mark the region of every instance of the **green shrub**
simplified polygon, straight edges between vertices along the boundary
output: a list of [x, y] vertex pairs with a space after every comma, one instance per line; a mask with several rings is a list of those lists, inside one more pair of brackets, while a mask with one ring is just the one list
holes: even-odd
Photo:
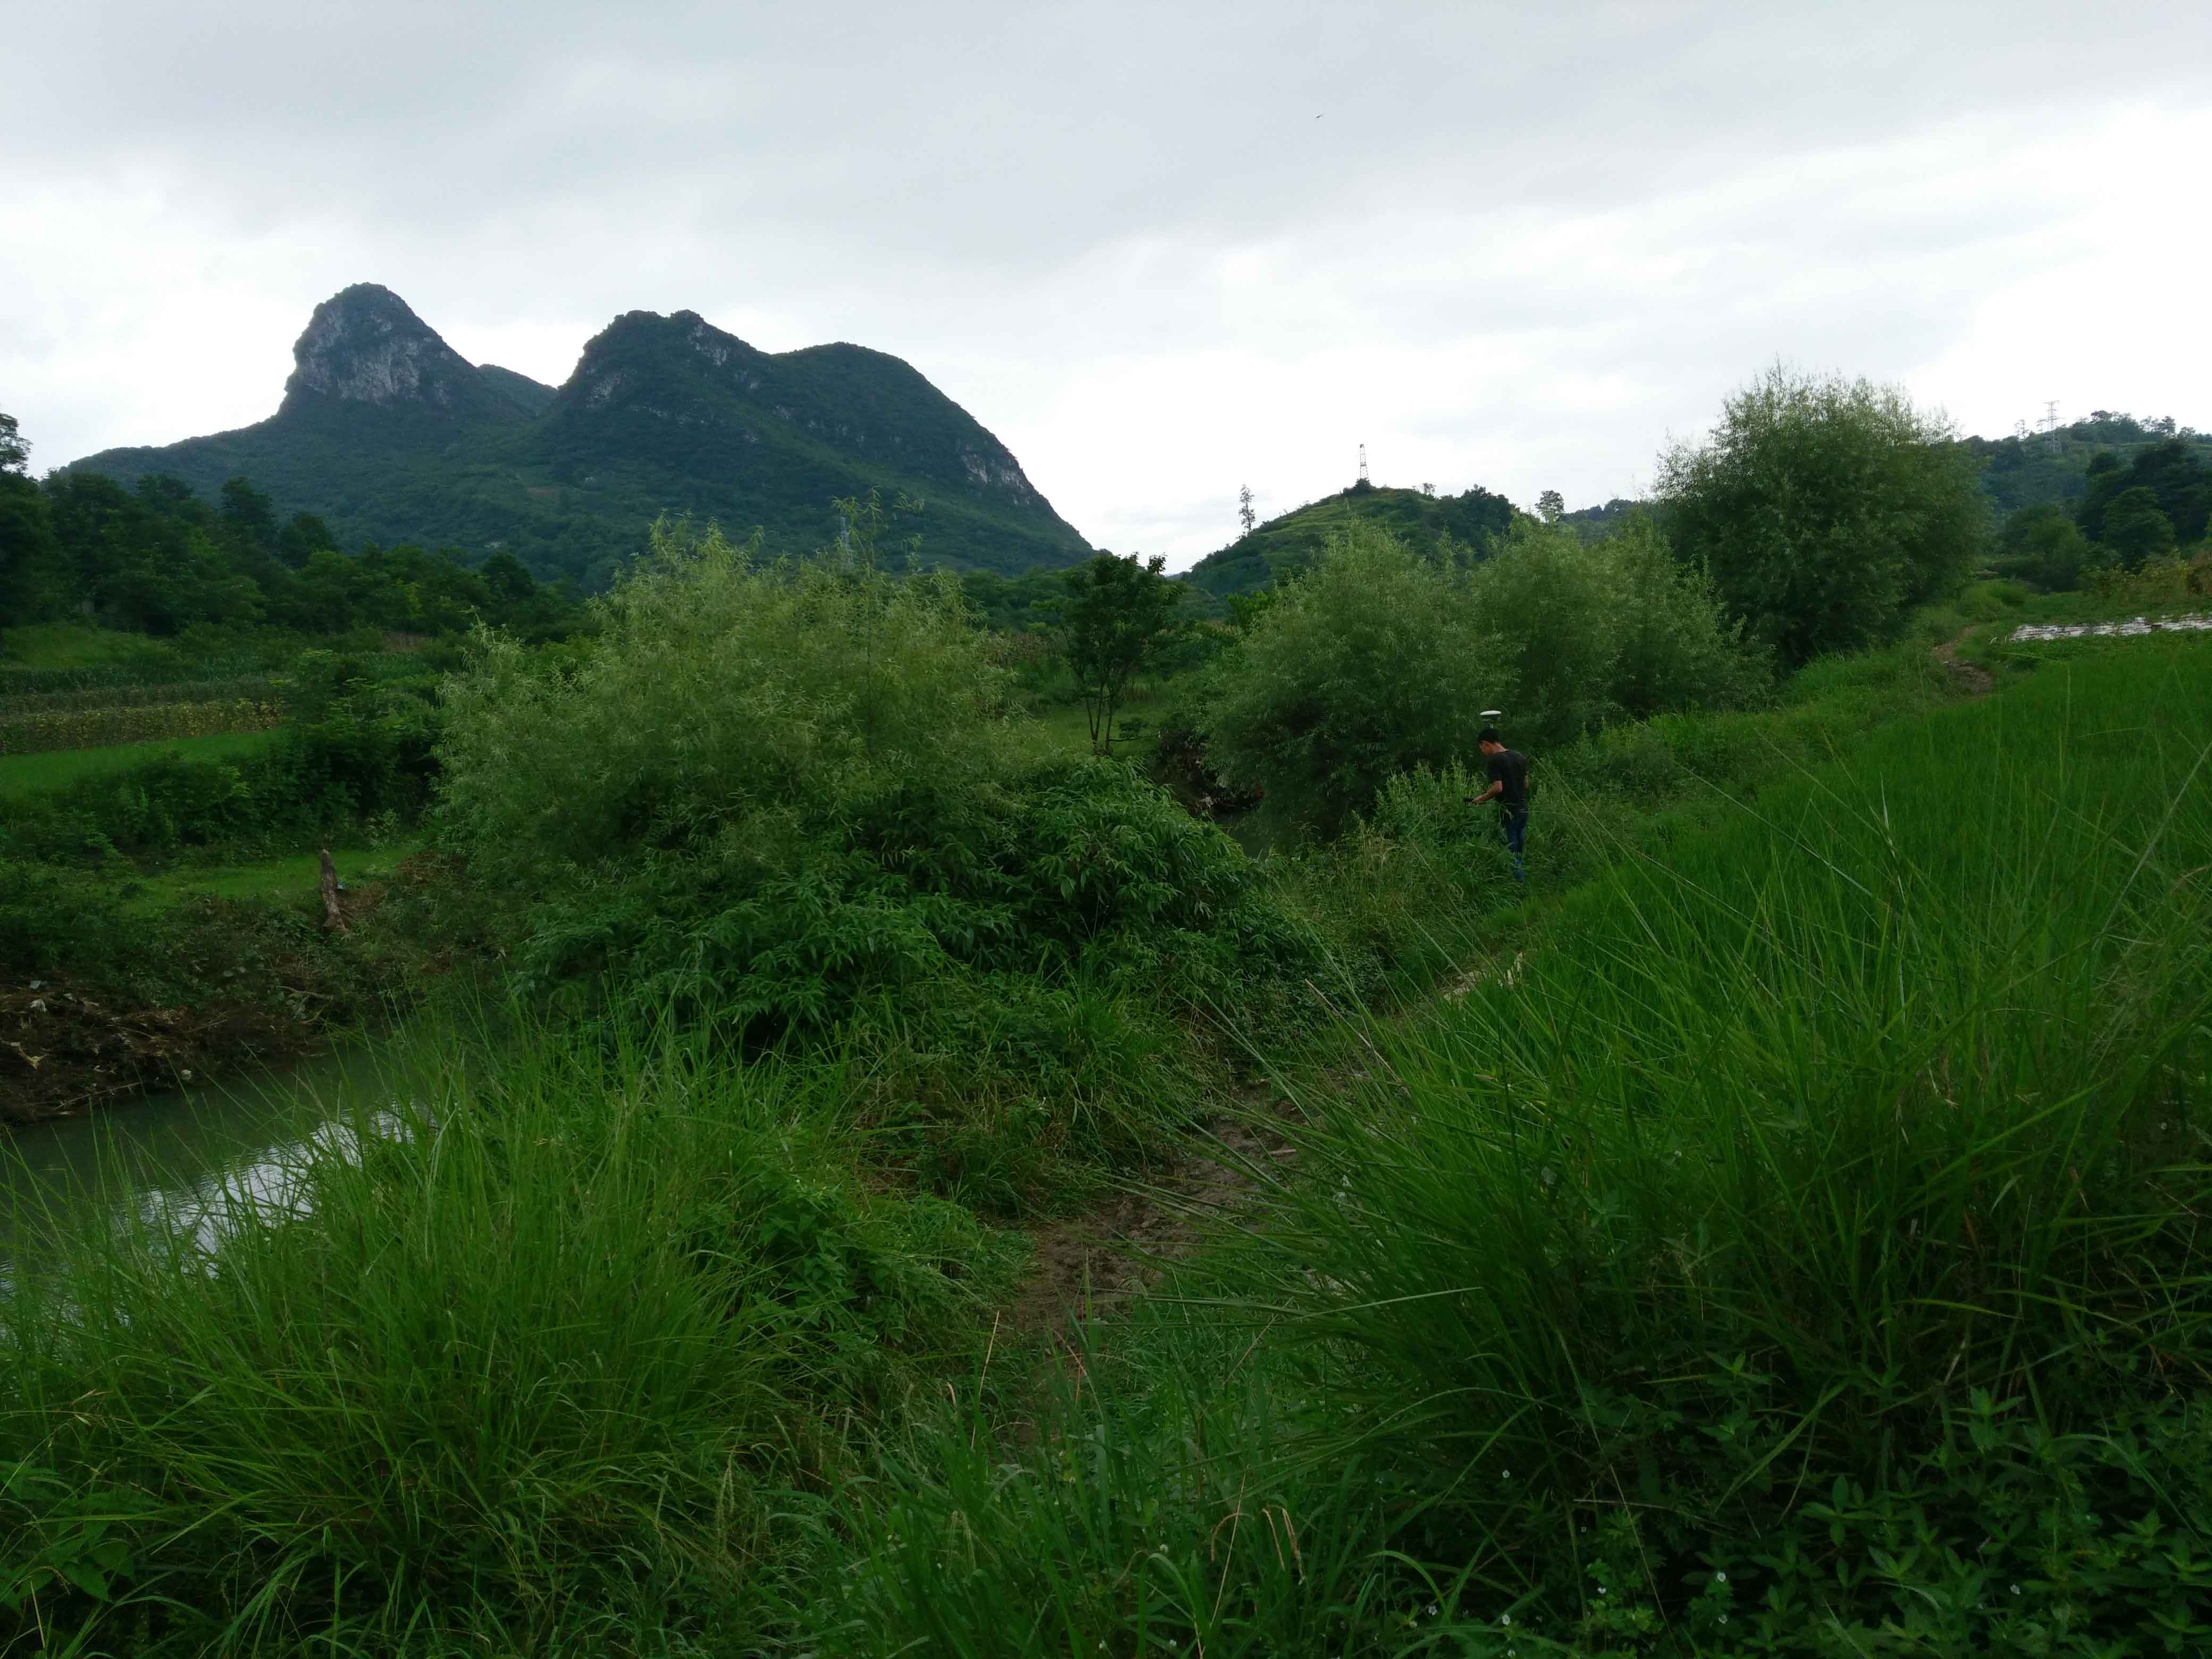
[[600, 638], [565, 672], [551, 671], [510, 639], [481, 635], [477, 662], [446, 685], [447, 724], [441, 744], [443, 830], [483, 876], [521, 887], [543, 886], [654, 851], [778, 862], [799, 817], [833, 817], [851, 804], [910, 786], [957, 788], [996, 773], [1008, 751], [1000, 696], [1006, 674], [967, 616], [954, 578], [902, 579], [829, 560], [762, 565], [755, 548], [664, 525], [655, 527], [653, 555], [597, 606]]
[[1741, 707], [1764, 696], [1771, 682], [1764, 656], [1744, 645], [1740, 626], [1728, 623], [1702, 571], [1679, 564], [1648, 515], [1636, 514], [1612, 535], [1587, 544], [1570, 529], [1522, 521], [1497, 555], [1474, 568], [1471, 578], [1480, 615], [1500, 656], [1498, 685], [1511, 688], [1504, 707], [1514, 740], [1527, 744], [1554, 747], [1622, 718], [1638, 720], [1666, 711]]
[[1355, 521], [1334, 532], [1314, 568], [1282, 586], [1279, 599], [1253, 617], [1241, 641], [1215, 662], [1196, 713], [1206, 735], [1209, 763], [1232, 788], [1263, 790], [1273, 810], [1291, 820], [1332, 833], [1369, 805], [1387, 776], [1418, 764], [1440, 765], [1472, 751], [1486, 702], [1510, 692], [1504, 643], [1482, 614], [1464, 571], [1425, 560], [1379, 526]]
[[1230, 786], [1264, 791], [1279, 814], [1331, 834], [1370, 806], [1386, 778], [1416, 766], [1444, 767], [1471, 757], [1484, 706], [1500, 708], [1512, 740], [1542, 752], [1618, 720], [1672, 709], [1741, 707], [1763, 696], [1769, 683], [1765, 662], [1723, 619], [1703, 576], [1678, 565], [1648, 520], [1639, 516], [1605, 540], [1586, 543], [1568, 529], [1518, 523], [1494, 556], [1470, 568], [1419, 558], [1376, 527], [1356, 524], [1337, 533], [1312, 571], [1288, 584], [1196, 689], [1178, 719], [1205, 729], [1208, 762]]
[[117, 900], [112, 887], [76, 873], [20, 860], [0, 858], [0, 972], [10, 979], [51, 974], [64, 969], [102, 980], [144, 958], [152, 950], [152, 928], [144, 920], [131, 915]]
[[339, 705], [322, 726], [283, 728], [266, 750], [231, 761], [204, 761], [169, 755], [125, 769], [96, 774], [50, 793], [13, 799], [0, 834], [0, 856], [94, 864], [118, 854], [157, 854], [217, 844], [264, 845], [329, 833], [388, 812], [410, 822], [427, 805], [432, 773], [433, 711], [412, 700], [398, 700], [386, 714], [362, 714], [351, 704]]
[[1861, 649], [1896, 640], [1912, 608], [1955, 588], [1983, 554], [1990, 535], [1977, 461], [1941, 416], [1920, 412], [1900, 390], [1862, 381], [1804, 377], [1778, 366], [1728, 401], [1721, 420], [1704, 445], [1680, 444], [1663, 458], [1656, 492], [1676, 550], [1709, 570], [1725, 605], [1790, 667], [1826, 653]]
[[589, 655], [554, 670], [493, 638], [448, 690], [441, 824], [479, 879], [512, 908], [507, 944], [519, 989], [588, 1012], [612, 1006], [626, 1018], [672, 1018], [748, 1052], [843, 1053], [872, 1068], [880, 1110], [900, 1133], [900, 1165], [936, 1188], [1011, 1209], [1049, 1186], [1054, 1164], [1146, 1157], [1212, 1095], [1210, 1066], [1176, 1020], [1200, 1011], [1248, 1029], [1276, 1015], [1319, 959], [1318, 941], [1288, 919], [1234, 844], [1117, 762], [1020, 767], [989, 639], [971, 627], [953, 582], [895, 580], [854, 562], [760, 566], [716, 536], [696, 542], [663, 529], [654, 562], [609, 597]]

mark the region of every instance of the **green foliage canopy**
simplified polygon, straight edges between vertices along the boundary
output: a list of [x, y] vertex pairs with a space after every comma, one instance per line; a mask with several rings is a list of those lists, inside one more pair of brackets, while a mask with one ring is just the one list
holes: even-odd
[[1504, 674], [1504, 644], [1486, 625], [1465, 570], [1423, 559], [1386, 528], [1353, 520], [1334, 532], [1312, 570], [1284, 585], [1276, 601], [1252, 617], [1239, 645], [1218, 660], [1200, 718], [1211, 763], [1235, 787], [1263, 789], [1291, 817], [1328, 832], [1368, 805], [1385, 777], [1419, 763], [1437, 764], [1472, 749], [1486, 698], [1497, 696]]
[[212, 504], [175, 477], [149, 474], [130, 489], [100, 473], [74, 471], [50, 475], [42, 485], [0, 468], [0, 593], [13, 620], [85, 617], [112, 628], [168, 638], [198, 624], [272, 626], [314, 634], [336, 634], [362, 627], [409, 634], [460, 633], [481, 619], [539, 640], [562, 635], [574, 622], [574, 606], [562, 586], [540, 586], [509, 552], [495, 551], [473, 571], [454, 550], [365, 546], [358, 556], [346, 556], [326, 523], [305, 512], [280, 525], [271, 496], [243, 476], [223, 481]]
[[2069, 512], [2059, 503], [2046, 501], [2023, 507], [2008, 517], [2000, 533], [1997, 568], [2003, 574], [2019, 576], [2051, 591], [2072, 589], [2092, 556], [2091, 547]]
[[475, 665], [448, 683], [443, 810], [447, 824], [478, 867], [526, 885], [542, 886], [562, 872], [722, 842], [757, 858], [787, 843], [798, 823], [904, 787], [978, 781], [998, 769], [1006, 751], [1001, 680], [950, 575], [901, 580], [857, 560], [763, 561], [758, 544], [665, 522], [654, 527], [651, 556], [595, 605], [603, 637], [569, 672], [547, 672], [516, 641], [483, 634]]
[[1559, 744], [1615, 719], [1680, 709], [1740, 706], [1764, 692], [1770, 678], [1764, 655], [1726, 618], [1702, 571], [1680, 566], [1649, 517], [1638, 515], [1605, 540], [1588, 544], [1571, 527], [1520, 521], [1490, 559], [1426, 560], [1382, 528], [1355, 522], [1334, 537], [1314, 570], [1281, 586], [1274, 601], [1243, 618], [1243, 637], [1209, 672], [1210, 708], [1200, 716], [1211, 762], [1231, 785], [1264, 790], [1296, 819], [1327, 832], [1367, 809], [1389, 776], [1419, 765], [1438, 768], [1472, 754], [1484, 707], [1503, 708], [1516, 742]]
[[2212, 524], [2212, 455], [2180, 438], [2168, 438], [2124, 459], [2114, 452], [2102, 452], [2090, 462], [2087, 487], [2076, 515], [2083, 533], [2129, 568], [2202, 539]]
[[2139, 485], [2125, 489], [2112, 498], [2101, 514], [2102, 543], [2126, 568], [2133, 568], [2172, 553], [2178, 544], [2173, 522], [2160, 507], [2157, 495], [2149, 488]]
[[1985, 543], [1987, 506], [1978, 483], [1978, 465], [1941, 416], [1917, 410], [1902, 391], [1860, 380], [1808, 378], [1778, 367], [1728, 400], [1721, 420], [1703, 445], [1680, 444], [1662, 458], [1657, 491], [1677, 552], [1709, 569], [1725, 605], [1789, 665], [1895, 638], [1911, 607], [1946, 592], [1966, 576]]
[[1643, 719], [1659, 713], [1743, 706], [1765, 690], [1771, 678], [1764, 653], [1746, 642], [1741, 624], [1729, 621], [1702, 568], [1680, 564], [1650, 515], [1638, 514], [1604, 539], [1586, 543], [1571, 526], [1520, 522], [1495, 556], [1473, 567], [1468, 578], [1484, 623], [1496, 639], [1492, 667], [1512, 732], [1518, 739], [1557, 745], [1621, 718]]

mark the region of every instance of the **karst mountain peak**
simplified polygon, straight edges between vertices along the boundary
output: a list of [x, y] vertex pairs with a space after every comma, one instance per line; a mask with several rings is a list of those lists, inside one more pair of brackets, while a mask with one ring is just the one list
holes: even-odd
[[318, 304], [294, 347], [295, 365], [275, 415], [251, 427], [165, 446], [106, 451], [71, 465], [125, 480], [166, 473], [205, 492], [239, 475], [270, 491], [281, 509], [319, 514], [345, 541], [451, 546], [467, 556], [506, 547], [543, 576], [572, 575], [589, 588], [602, 586], [643, 546], [646, 528], [662, 514], [714, 520], [740, 536], [758, 527], [771, 551], [803, 553], [835, 538], [833, 499], [877, 491], [926, 503], [917, 525], [926, 562], [1007, 572], [1079, 561], [1090, 549], [1036, 489], [1009, 448], [904, 360], [848, 342], [766, 353], [690, 310], [623, 312], [585, 343], [573, 372], [557, 388], [495, 364], [472, 364], [390, 287], [361, 282]]

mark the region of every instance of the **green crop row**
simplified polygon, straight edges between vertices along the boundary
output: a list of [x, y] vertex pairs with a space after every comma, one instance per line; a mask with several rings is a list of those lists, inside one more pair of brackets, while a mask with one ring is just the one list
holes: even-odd
[[24, 754], [272, 729], [283, 722], [284, 710], [274, 698], [239, 698], [218, 702], [174, 702], [154, 705], [57, 710], [0, 719], [0, 754]]
[[149, 683], [109, 687], [9, 694], [0, 693], [0, 724], [28, 715], [73, 711], [237, 701], [276, 702], [283, 696], [280, 682], [266, 675], [240, 677], [203, 684], [170, 684]]

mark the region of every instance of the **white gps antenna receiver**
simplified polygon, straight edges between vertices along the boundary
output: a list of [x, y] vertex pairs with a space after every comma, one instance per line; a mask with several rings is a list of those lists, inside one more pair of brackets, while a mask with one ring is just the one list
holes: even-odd
[[1492, 721], [1502, 718], [1502, 710], [1495, 709], [1485, 709], [1480, 712], [1480, 718], [1486, 722]]

